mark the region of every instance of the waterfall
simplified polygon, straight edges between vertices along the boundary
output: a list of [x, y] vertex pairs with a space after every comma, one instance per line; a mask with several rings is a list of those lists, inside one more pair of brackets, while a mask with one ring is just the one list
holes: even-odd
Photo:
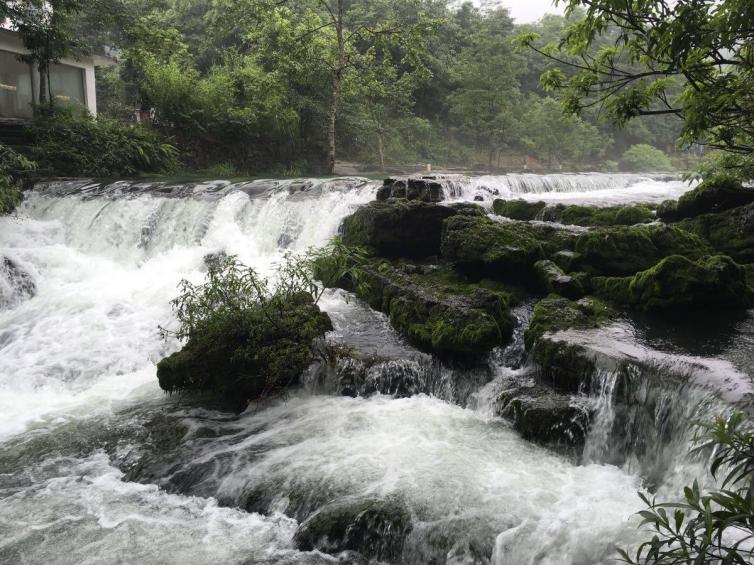
[[[487, 364], [471, 368], [444, 363], [415, 350], [392, 329], [387, 318], [342, 291], [327, 292], [320, 303], [331, 316], [335, 330], [327, 337], [345, 350], [304, 376], [304, 387], [283, 398], [256, 403], [239, 416], [187, 397], [163, 395], [156, 384], [155, 363], [180, 345], [160, 340], [156, 327], [172, 321], [169, 303], [180, 279], [203, 280], [206, 254], [225, 251], [267, 275], [284, 254], [323, 244], [336, 233], [342, 218], [375, 197], [377, 182], [356, 178], [193, 183], [66, 181], [44, 183], [27, 193], [17, 218], [0, 217], [0, 322], [0, 459], [3, 511], [0, 517], [0, 561], [192, 563], [224, 562], [320, 564], [357, 559], [348, 552], [333, 558], [295, 548], [294, 533], [313, 517], [337, 520], [356, 508], [367, 524], [355, 537], [370, 541], [386, 511], [398, 519], [406, 541], [396, 562], [590, 564], [609, 562], [615, 545], [626, 546], [639, 540], [632, 514], [642, 506], [635, 494], [645, 477], [674, 487], [689, 475], [684, 463], [651, 471], [650, 458], [687, 432], [676, 430], [693, 411], [672, 406], [702, 406], [692, 387], [681, 395], [668, 383], [653, 389], [638, 372], [604, 372], [576, 401], [591, 400], [597, 413], [582, 463], [526, 441], [490, 409], [498, 386], [530, 380], [521, 340], [532, 306], [520, 306], [513, 345], [491, 353]], [[652, 192], [658, 200], [683, 189], [677, 181], [641, 180], [631, 185], [605, 180], [603, 188], [549, 177], [537, 180], [448, 179], [447, 199], [473, 199], [482, 185], [512, 194], [586, 199], [597, 193], [628, 199], [632, 191]], [[656, 422], [667, 423], [654, 444], [645, 439]], [[625, 410], [637, 398], [651, 398], [646, 410]], [[617, 439], [633, 457], [624, 457], [608, 448]], [[546, 185], [554, 192], [535, 192]]]

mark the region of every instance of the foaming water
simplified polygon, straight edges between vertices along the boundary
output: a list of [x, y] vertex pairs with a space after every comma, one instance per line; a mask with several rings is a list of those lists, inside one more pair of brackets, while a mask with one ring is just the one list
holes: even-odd
[[450, 199], [491, 201], [496, 198], [507, 199], [523, 199], [533, 201], [544, 201], [550, 203], [578, 204], [600, 206], [607, 206], [643, 202], [658, 203], [668, 199], [675, 199], [692, 188], [692, 184], [687, 183], [672, 175], [644, 175], [632, 174], [585, 173], [581, 174], [555, 174], [547, 175], [525, 174], [512, 174], [497, 176], [490, 176], [447, 178], [441, 181], [445, 187], [446, 194]]
[[[322, 302], [335, 324], [334, 338], [370, 358], [365, 377], [397, 386], [410, 381], [409, 399], [375, 395], [367, 399], [302, 394], [270, 406], [254, 406], [240, 417], [181, 405], [179, 399], [164, 398], [155, 380], [155, 362], [179, 345], [159, 340], [157, 326], [171, 323], [170, 301], [180, 279], [202, 280], [205, 255], [223, 250], [267, 274], [286, 251], [300, 251], [333, 237], [342, 218], [373, 198], [377, 184], [361, 178], [188, 185], [78, 182], [50, 184], [28, 194], [17, 218], [0, 218], [0, 254], [17, 268], [0, 280], [0, 496], [4, 510], [0, 519], [0, 561], [83, 563], [225, 563], [324, 563], [335, 558], [293, 549], [293, 531], [309, 514], [343, 499], [379, 498], [399, 501], [410, 513], [412, 528], [403, 547], [402, 562], [472, 562], [476, 558], [496, 563], [585, 564], [606, 562], [614, 544], [630, 544], [636, 535], [630, 517], [638, 507], [639, 474], [598, 458], [583, 466], [521, 440], [487, 405], [486, 372], [469, 373], [446, 367], [413, 349], [394, 333], [386, 318], [340, 292], [327, 293]], [[574, 185], [571, 195], [634, 190], [642, 183], [612, 186]], [[550, 178], [551, 193], [538, 189], [531, 178], [510, 189], [557, 196], [565, 184]], [[519, 365], [521, 352], [515, 347], [491, 356], [492, 363]], [[650, 179], [657, 193], [673, 194], [675, 184]], [[472, 396], [479, 409], [464, 408], [440, 399], [463, 403]], [[450, 197], [473, 199], [476, 187]], [[482, 178], [464, 186], [491, 182]]]

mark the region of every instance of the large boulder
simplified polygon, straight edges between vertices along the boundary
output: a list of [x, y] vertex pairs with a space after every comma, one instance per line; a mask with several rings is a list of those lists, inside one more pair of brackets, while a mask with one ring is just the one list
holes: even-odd
[[754, 203], [718, 213], [705, 214], [682, 220], [677, 226], [702, 238], [708, 242], [716, 252], [729, 256], [739, 263], [754, 263]]
[[486, 287], [482, 284], [459, 282], [451, 270], [403, 266], [393, 266], [383, 262], [366, 270], [368, 281], [368, 289], [356, 289], [357, 294], [364, 299], [374, 308], [388, 314], [392, 325], [410, 341], [419, 347], [443, 357], [465, 358], [478, 356], [508, 342], [511, 337], [515, 320], [509, 310], [512, 299], [511, 294], [503, 290]]
[[631, 225], [650, 222], [655, 219], [655, 214], [650, 206], [642, 204], [625, 206], [601, 207], [574, 205], [556, 207], [553, 211], [558, 221], [564, 224], [583, 226], [596, 226]]
[[449, 207], [421, 202], [414, 202], [390, 200], [386, 202], [375, 201], [364, 206], [351, 215], [345, 218], [341, 226], [341, 231], [344, 243], [365, 248], [377, 256], [386, 257], [401, 257], [416, 258], [439, 255], [443, 221], [459, 213]]
[[595, 277], [592, 282], [595, 292], [616, 303], [630, 305], [646, 311], [674, 309], [684, 309], [708, 307], [712, 305], [721, 306], [746, 307], [751, 305], [753, 296], [748, 286], [746, 270], [727, 256], [709, 256], [696, 261], [692, 261], [682, 256], [675, 255], [666, 258], [650, 269], [638, 273], [632, 277]]
[[575, 233], [548, 225], [498, 221], [485, 217], [454, 216], [445, 222], [442, 240], [441, 252], [443, 257], [453, 262], [463, 271], [470, 274], [506, 279], [530, 279], [533, 273], [533, 265], [537, 261], [545, 258], [546, 254], [569, 248], [575, 238]]
[[654, 265], [663, 258], [670, 255], [681, 255], [693, 259], [697, 259], [709, 253], [709, 247], [700, 237], [676, 226], [669, 226], [658, 224], [596, 228], [580, 235], [575, 243], [575, 251], [580, 254], [580, 268], [593, 274], [614, 275], [629, 275], [646, 269]]
[[332, 329], [330, 318], [316, 306], [308, 294], [300, 294], [292, 299], [271, 318], [266, 310], [256, 309], [218, 316], [187, 342], [181, 350], [161, 360], [157, 365], [157, 376], [161, 388], [167, 392], [210, 391], [236, 409], [243, 410], [250, 401], [278, 391], [291, 383], [296, 383], [313, 358], [313, 341]]
[[694, 189], [684, 194], [676, 201], [665, 201], [658, 210], [658, 216], [664, 221], [677, 221], [709, 213], [717, 213], [754, 203], [754, 188], [743, 186], [740, 181], [730, 178], [723, 177], [704, 181]]
[[296, 548], [303, 551], [311, 551], [315, 550], [330, 554], [336, 554], [346, 551], [355, 551], [371, 560], [382, 562], [399, 562], [406, 537], [413, 528], [410, 512], [400, 500], [394, 499], [385, 500], [373, 498], [348, 498], [330, 503], [317, 511], [300, 524], [294, 536], [293, 543]]
[[495, 214], [517, 220], [526, 221], [535, 220], [541, 211], [546, 207], [546, 203], [543, 201], [532, 202], [521, 199], [512, 200], [494, 199], [492, 209]]
[[576, 392], [589, 383], [596, 369], [594, 360], [583, 347], [558, 338], [558, 333], [570, 329], [597, 328], [607, 323], [615, 316], [615, 312], [604, 303], [591, 297], [587, 297], [574, 301], [555, 295], [550, 295], [542, 300], [535, 306], [532, 318], [524, 336], [526, 348], [532, 358], [539, 366], [541, 379], [562, 390]]

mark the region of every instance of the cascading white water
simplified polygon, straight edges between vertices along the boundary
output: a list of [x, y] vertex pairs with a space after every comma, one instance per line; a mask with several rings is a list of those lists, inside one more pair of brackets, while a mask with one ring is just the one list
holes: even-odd
[[599, 206], [619, 205], [637, 202], [660, 202], [667, 199], [674, 199], [690, 189], [691, 185], [672, 175], [643, 175], [623, 173], [586, 173], [578, 174], [563, 174], [542, 175], [530, 174], [511, 174], [496, 176], [462, 177], [448, 177], [440, 179], [448, 198], [461, 200], [489, 202], [495, 198], [508, 199], [523, 199], [533, 201], [544, 201], [549, 203], [580, 204]]
[[[341, 218], [374, 197], [375, 183], [350, 179], [329, 181], [253, 183], [244, 190], [221, 183], [138, 195], [125, 183], [105, 189], [95, 183], [64, 184], [28, 194], [18, 218], [0, 218], [0, 251], [33, 281], [33, 293], [6, 284], [0, 326], [0, 562], [115, 563], [204, 563], [208, 562], [327, 563], [330, 557], [293, 550], [296, 511], [330, 502], [334, 496], [400, 498], [416, 520], [406, 543], [406, 562], [468, 562], [481, 550], [496, 563], [585, 564], [606, 562], [614, 544], [631, 544], [636, 535], [630, 517], [638, 508], [639, 476], [599, 461], [580, 466], [525, 441], [482, 406], [472, 411], [429, 396], [352, 398], [301, 395], [236, 417], [181, 404], [180, 399], [164, 397], [156, 383], [155, 362], [178, 345], [159, 340], [156, 326], [171, 322], [169, 303], [181, 278], [202, 279], [204, 255], [223, 250], [266, 273], [286, 250], [298, 251], [322, 243], [335, 234]], [[340, 293], [331, 293], [324, 302], [343, 341], [391, 356], [412, 355], [408, 346], [357, 302], [345, 304]], [[665, 198], [674, 196], [676, 185], [654, 181], [665, 185]]]

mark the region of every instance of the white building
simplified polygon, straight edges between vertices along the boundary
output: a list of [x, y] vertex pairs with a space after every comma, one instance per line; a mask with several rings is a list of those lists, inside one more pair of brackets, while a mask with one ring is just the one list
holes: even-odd
[[[40, 77], [37, 68], [18, 60], [18, 55], [28, 53], [17, 33], [0, 26], [0, 119], [27, 119], [32, 117], [32, 106], [38, 103]], [[50, 70], [51, 88], [53, 95], [59, 102], [84, 105], [92, 114], [96, 114], [97, 107], [95, 81], [95, 67], [113, 65], [115, 60], [95, 55], [80, 58], [80, 60], [64, 59], [58, 64], [52, 65]]]

